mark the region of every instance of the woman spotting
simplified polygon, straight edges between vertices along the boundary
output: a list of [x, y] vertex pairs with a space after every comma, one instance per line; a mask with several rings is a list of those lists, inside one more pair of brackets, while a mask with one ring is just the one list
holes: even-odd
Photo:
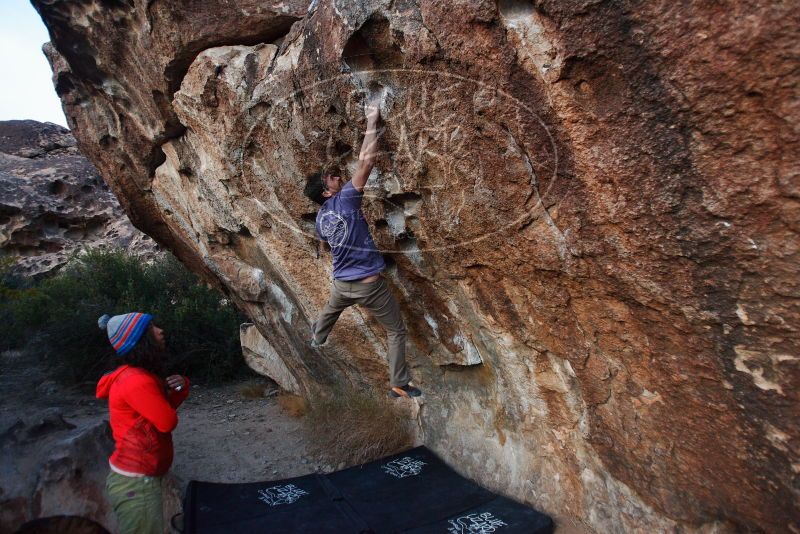
[[97, 398], [108, 399], [110, 418], [115, 448], [109, 460], [110, 471], [107, 480], [106, 487], [121, 533], [146, 533], [161, 534], [163, 530], [162, 491], [162, 477], [170, 468], [173, 458], [172, 430], [177, 426], [178, 420], [176, 410], [189, 394], [189, 380], [183, 375], [170, 375], [165, 380], [161, 378], [167, 354], [163, 330], [153, 324], [152, 315], [137, 312], [114, 316], [104, 315], [98, 319], [99, 328], [106, 330], [110, 342], [120, 359], [121, 366], [100, 378], [96, 392]]

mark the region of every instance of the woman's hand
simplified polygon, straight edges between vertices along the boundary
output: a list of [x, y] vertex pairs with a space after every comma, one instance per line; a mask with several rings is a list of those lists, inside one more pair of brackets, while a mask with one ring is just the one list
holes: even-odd
[[166, 380], [168, 387], [176, 391], [181, 391], [185, 386], [185, 379], [180, 375], [172, 375], [168, 377], [167, 376]]

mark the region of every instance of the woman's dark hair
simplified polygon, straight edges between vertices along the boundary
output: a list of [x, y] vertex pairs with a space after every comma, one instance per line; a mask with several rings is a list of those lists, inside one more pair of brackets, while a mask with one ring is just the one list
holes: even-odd
[[304, 191], [304, 195], [313, 201], [320, 205], [324, 203], [326, 199], [323, 195], [325, 188], [322, 179], [325, 174], [325, 171], [321, 171], [308, 176], [307, 175]]
[[123, 356], [122, 361], [134, 367], [140, 367], [160, 377], [164, 373], [167, 359], [167, 352], [154, 337], [152, 322], [148, 327], [145, 333], [131, 350], [130, 352]]

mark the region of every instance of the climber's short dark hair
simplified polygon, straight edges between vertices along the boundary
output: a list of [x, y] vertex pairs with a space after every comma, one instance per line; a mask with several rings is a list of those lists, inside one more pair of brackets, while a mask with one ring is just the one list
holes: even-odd
[[306, 184], [304, 190], [304, 196], [321, 205], [328, 199], [322, 195], [325, 190], [325, 185], [322, 178], [326, 175], [337, 176], [341, 176], [341, 170], [339, 165], [335, 163], [332, 163], [325, 166], [318, 172], [310, 175], [306, 177]]
[[306, 184], [304, 190], [304, 195], [308, 198], [320, 205], [324, 203], [326, 199], [323, 195], [324, 187], [322, 179], [325, 174], [325, 171], [320, 171], [306, 177]]

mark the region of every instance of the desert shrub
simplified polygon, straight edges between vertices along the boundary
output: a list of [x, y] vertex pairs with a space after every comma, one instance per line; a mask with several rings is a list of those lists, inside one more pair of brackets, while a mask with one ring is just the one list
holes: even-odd
[[304, 398], [300, 396], [284, 391], [277, 395], [277, 401], [283, 412], [292, 417], [298, 418], [304, 416], [307, 411], [307, 404]]
[[399, 403], [388, 398], [374, 396], [368, 392], [343, 387], [333, 389], [329, 394], [312, 399], [307, 405], [305, 421], [314, 454], [334, 465], [343, 464], [347, 466], [366, 463], [409, 448], [414, 441], [407, 413], [404, 413]]
[[0, 351], [15, 349], [23, 345], [26, 340], [24, 330], [20, 328], [21, 321], [35, 321], [38, 313], [38, 307], [32, 305], [39, 295], [37, 290], [28, 288], [22, 279], [13, 273], [13, 257], [1, 257], [0, 262]]
[[76, 383], [94, 379], [116, 361], [106, 335], [97, 326], [97, 318], [105, 312], [112, 315], [136, 311], [151, 313], [155, 322], [166, 331], [170, 353], [169, 371], [185, 373], [194, 379], [207, 383], [218, 383], [247, 372], [241, 354], [238, 332], [243, 318], [232, 305], [217, 292], [203, 284], [171, 255], [166, 254], [150, 264], [145, 264], [138, 258], [121, 251], [91, 251], [81, 256], [73, 258], [61, 272], [28, 288], [16, 289], [4, 284], [0, 297], [0, 320], [7, 319], [13, 334], [2, 342], [1, 349], [18, 348], [22, 343], [50, 363], [55, 376], [68, 383]]
[[254, 381], [252, 380], [245, 384], [241, 385], [238, 389], [239, 393], [245, 398], [250, 400], [267, 398], [275, 396], [280, 393], [280, 389], [278, 385], [268, 377], [262, 376]]

